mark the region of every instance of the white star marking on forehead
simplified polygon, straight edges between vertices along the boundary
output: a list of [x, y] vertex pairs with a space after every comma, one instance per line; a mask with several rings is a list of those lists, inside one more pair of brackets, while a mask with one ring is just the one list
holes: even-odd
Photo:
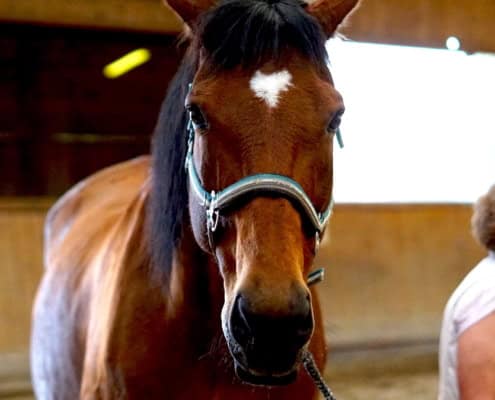
[[256, 97], [263, 99], [271, 109], [277, 106], [281, 92], [288, 91], [290, 85], [291, 86], [292, 75], [286, 70], [281, 71], [269, 74], [265, 74], [258, 70], [254, 75], [250, 81], [250, 88], [254, 92]]

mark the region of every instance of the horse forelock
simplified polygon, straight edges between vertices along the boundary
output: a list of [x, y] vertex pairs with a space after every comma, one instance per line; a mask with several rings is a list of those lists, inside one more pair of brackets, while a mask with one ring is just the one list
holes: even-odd
[[326, 38], [318, 22], [304, 10], [306, 3], [298, 0], [224, 0], [200, 17], [197, 24], [195, 38], [197, 47], [202, 49], [212, 68], [217, 69], [230, 69], [238, 66], [247, 67], [260, 65], [268, 61], [276, 61], [282, 58], [287, 51], [297, 51], [311, 61], [322, 71], [327, 71], [327, 63], [328, 59], [325, 47]]

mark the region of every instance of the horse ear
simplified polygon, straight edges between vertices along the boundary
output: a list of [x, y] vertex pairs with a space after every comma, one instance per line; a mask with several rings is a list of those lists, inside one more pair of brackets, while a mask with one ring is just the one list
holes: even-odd
[[307, 7], [307, 12], [318, 20], [328, 38], [332, 36], [345, 18], [356, 6], [360, 0], [316, 0]]
[[212, 7], [216, 2], [213, 0], [163, 0], [163, 2], [171, 8], [187, 25], [191, 26], [200, 14], [206, 11]]

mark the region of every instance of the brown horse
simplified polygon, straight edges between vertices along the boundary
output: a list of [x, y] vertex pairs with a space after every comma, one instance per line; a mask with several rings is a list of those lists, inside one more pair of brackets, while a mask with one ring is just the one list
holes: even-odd
[[326, 352], [319, 302], [306, 281], [331, 208], [333, 139], [343, 111], [342, 99], [334, 87], [327, 65], [325, 43], [358, 0], [320, 0], [308, 6], [296, 0], [225, 0], [216, 6], [191, 0], [169, 2], [191, 28], [191, 45], [164, 101], [153, 143], [152, 158], [143, 157], [103, 170], [80, 183], [61, 198], [48, 214], [45, 231], [45, 272], [34, 307], [32, 341], [32, 378], [38, 399], [315, 399], [316, 387], [307, 374], [300, 371], [301, 357], [309, 348], [321, 370], [324, 366]]

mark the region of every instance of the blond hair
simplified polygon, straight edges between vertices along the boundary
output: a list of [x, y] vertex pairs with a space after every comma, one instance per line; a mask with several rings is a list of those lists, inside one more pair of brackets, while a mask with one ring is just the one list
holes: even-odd
[[480, 197], [474, 206], [474, 212], [471, 221], [472, 231], [473, 235], [478, 242], [489, 250], [495, 251], [495, 185], [493, 185], [486, 194]]

